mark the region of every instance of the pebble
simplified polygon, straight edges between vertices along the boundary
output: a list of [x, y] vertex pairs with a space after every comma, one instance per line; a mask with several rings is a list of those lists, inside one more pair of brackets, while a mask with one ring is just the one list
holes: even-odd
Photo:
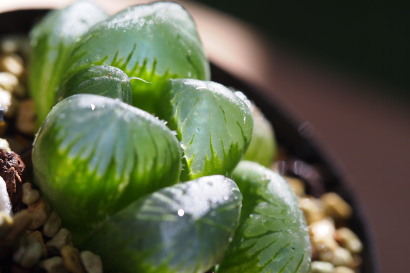
[[35, 108], [34, 103], [32, 99], [27, 99], [29, 100], [24, 100], [20, 102], [20, 105], [18, 109], [17, 115], [16, 126], [19, 131], [26, 134], [33, 135], [35, 134], [37, 130]]
[[43, 237], [40, 231], [37, 230], [29, 234], [27, 237], [36, 241], [41, 245], [41, 257], [44, 258], [47, 256], [47, 249], [45, 245]]
[[28, 211], [30, 214], [32, 218], [32, 222], [29, 228], [31, 230], [35, 230], [42, 226], [46, 223], [47, 220], [51, 210], [49, 205], [45, 202], [45, 200], [41, 198], [40, 200], [35, 203], [30, 204], [28, 207]]
[[340, 244], [342, 246], [350, 251], [351, 253], [356, 254], [361, 252], [363, 248], [363, 246], [361, 242], [355, 233], [348, 228], [344, 227], [337, 230], [336, 230], [335, 234], [335, 238]]
[[22, 78], [24, 74], [25, 71], [23, 61], [21, 57], [15, 54], [5, 54], [0, 56], [0, 71], [8, 72], [18, 77], [18, 78]]
[[342, 266], [338, 266], [338, 268], [337, 266], [333, 272], [334, 273], [354, 273], [356, 272], [352, 269], [347, 267]]
[[22, 267], [24, 268], [28, 268], [32, 267], [37, 264], [40, 260], [42, 252], [41, 245], [38, 241], [35, 240], [30, 238], [26, 238], [23, 243], [20, 244], [13, 254], [13, 260]]
[[22, 202], [27, 205], [30, 205], [40, 200], [40, 194], [37, 190], [33, 189], [30, 183], [24, 183], [22, 186]]
[[48, 237], [50, 238], [55, 236], [60, 229], [61, 227], [61, 220], [55, 211], [52, 211], [43, 228], [43, 234]]
[[61, 250], [64, 246], [68, 245], [72, 245], [72, 241], [71, 234], [67, 229], [63, 228], [61, 228], [56, 235], [47, 242], [46, 245], [49, 249], [54, 250], [54, 249]]
[[326, 214], [334, 218], [339, 219], [349, 219], [352, 214], [352, 207], [337, 194], [335, 193], [325, 193], [321, 198]]
[[65, 268], [64, 264], [63, 259], [62, 257], [56, 256], [42, 261], [40, 264], [40, 265], [46, 272], [51, 273], [69, 273], [69, 271]]
[[311, 265], [311, 269], [310, 273], [334, 273], [334, 268], [333, 264], [332, 264], [328, 262], [317, 261], [313, 261]]
[[80, 255], [82, 263], [83, 264], [85, 268], [87, 273], [102, 273], [103, 271], [103, 265], [100, 257], [89, 251], [82, 251]]
[[310, 197], [304, 197], [299, 199], [299, 206], [304, 214], [307, 224], [310, 225], [327, 217], [325, 213], [324, 208], [320, 200]]
[[75, 248], [73, 246], [67, 245], [61, 249], [61, 255], [63, 259], [64, 266], [66, 267], [69, 272], [74, 273], [85, 273], [85, 271], [81, 262], [80, 252]]

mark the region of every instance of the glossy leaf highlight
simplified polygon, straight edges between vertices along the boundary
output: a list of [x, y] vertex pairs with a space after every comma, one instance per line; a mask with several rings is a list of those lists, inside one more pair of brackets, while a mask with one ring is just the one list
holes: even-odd
[[30, 92], [35, 101], [36, 112], [38, 125], [40, 125], [56, 102], [56, 95], [57, 89], [66, 70], [66, 63], [76, 42], [82, 34], [86, 32], [90, 27], [108, 17], [105, 12], [90, 1], [82, 0], [84, 1], [76, 1], [64, 9], [56, 10], [52, 11], [43, 18], [32, 30], [30, 34], [30, 43], [31, 49], [28, 79]]
[[100, 255], [109, 271], [129, 273], [140, 272], [151, 273], [203, 273], [218, 262], [221, 258], [239, 221], [240, 209], [242, 196], [234, 181], [220, 175], [203, 177], [196, 180], [178, 184], [162, 189], [139, 200], [114, 215], [97, 230], [83, 246], [92, 250]]
[[184, 160], [185, 166], [181, 179], [185, 180], [194, 179], [205, 175], [220, 174], [227, 175], [233, 170], [245, 151], [251, 139], [253, 123], [250, 110], [244, 101], [223, 85], [213, 82], [188, 79], [176, 79], [171, 81], [169, 94], [170, 98], [170, 109], [163, 119], [169, 120], [169, 126], [176, 131], [184, 153]]
[[170, 78], [186, 78], [209, 79], [209, 64], [204, 54], [201, 42], [197, 33], [195, 23], [187, 11], [181, 5], [171, 2], [159, 2], [150, 4], [130, 7], [116, 14], [92, 28], [79, 42], [75, 49], [68, 67], [68, 78], [81, 69], [96, 65], [109, 65], [122, 69], [129, 77], [137, 77], [143, 79], [131, 81], [134, 105], [151, 113], [155, 113], [158, 109], [157, 105], [162, 99], [162, 94], [166, 84], [166, 80]]
[[50, 113], [35, 139], [33, 151], [33, 164], [35, 181], [45, 196], [62, 219], [65, 226], [72, 231], [76, 241], [80, 241], [92, 231], [99, 222], [143, 195], [177, 182], [180, 174], [181, 164], [181, 151], [175, 135], [158, 119], [143, 111], [114, 99], [93, 95], [80, 94], [69, 97], [56, 105]]
[[219, 273], [235, 273], [239, 272], [256, 273], [264, 272], [269, 273], [307, 273], [310, 269], [310, 249], [309, 236], [302, 212], [299, 208], [297, 199], [286, 181], [278, 174], [256, 163], [247, 161], [241, 161], [233, 172], [233, 178], [243, 194], [243, 205], [240, 224], [236, 232], [232, 243], [217, 271]]
[[110, 66], [94, 66], [80, 71], [60, 86], [59, 93], [59, 101], [72, 95], [84, 93], [85, 94], [94, 94], [118, 99], [130, 105], [132, 101], [132, 94], [131, 87], [128, 76], [120, 69]]

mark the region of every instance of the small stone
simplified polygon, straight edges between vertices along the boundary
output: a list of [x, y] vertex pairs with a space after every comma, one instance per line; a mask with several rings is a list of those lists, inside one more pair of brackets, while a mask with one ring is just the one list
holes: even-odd
[[68, 245], [65, 245], [61, 250], [61, 257], [62, 255], [64, 265], [67, 270], [72, 273], [84, 273], [85, 271], [83, 267], [81, 262], [80, 253], [77, 249], [72, 246]]
[[50, 215], [47, 221], [44, 225], [43, 230], [43, 234], [48, 237], [50, 238], [55, 236], [60, 229], [61, 227], [61, 220], [55, 211], [53, 211]]
[[304, 183], [300, 179], [293, 177], [286, 177], [286, 179], [289, 184], [294, 192], [297, 196], [301, 197], [305, 195], [305, 188]]
[[63, 228], [61, 228], [55, 236], [46, 243], [46, 245], [49, 249], [53, 250], [58, 249], [56, 250], [61, 250], [64, 246], [68, 245], [72, 245], [72, 239], [71, 234], [67, 229]]
[[103, 273], [103, 265], [100, 257], [97, 255], [89, 251], [82, 251], [80, 255], [82, 263], [83, 264], [85, 268], [87, 273]]
[[337, 230], [336, 229], [335, 235], [335, 239], [339, 242], [341, 246], [349, 250], [351, 253], [356, 254], [361, 252], [363, 248], [363, 246], [361, 242], [357, 236], [354, 232], [347, 228], [344, 227]]
[[17, 40], [16, 39], [8, 38], [7, 38], [0, 41], [0, 50], [4, 53], [8, 54], [12, 54], [17, 52], [19, 48], [19, 44]]
[[12, 96], [11, 92], [0, 88], [0, 110], [2, 110], [5, 114], [5, 115], [9, 117], [13, 117], [16, 112], [17, 108], [17, 102], [13, 96]]
[[352, 269], [347, 267], [342, 266], [338, 266], [338, 268], [337, 266], [333, 272], [334, 273], [354, 273], [356, 272]]
[[0, 72], [0, 87], [5, 90], [10, 92], [12, 94], [19, 84], [19, 81], [16, 76], [8, 72]]
[[45, 258], [47, 255], [47, 249], [45, 245], [43, 237], [40, 231], [35, 231], [31, 233], [28, 236], [29, 239], [32, 239], [40, 243], [41, 247], [41, 257]]
[[37, 241], [33, 239], [28, 238], [25, 240], [23, 240], [16, 250], [13, 255], [13, 260], [18, 264], [24, 268], [30, 268], [37, 264], [39, 261], [41, 257], [42, 250], [41, 249], [41, 244]]
[[63, 258], [56, 256], [43, 261], [40, 263], [40, 267], [44, 269], [46, 272], [51, 273], [69, 273], [69, 272], [64, 266]]
[[314, 247], [320, 256], [321, 253], [326, 253], [335, 251], [339, 246], [334, 238], [335, 229], [333, 220], [327, 218], [323, 220], [313, 223], [309, 228], [310, 236], [313, 248]]
[[350, 252], [342, 247], [341, 247], [336, 248], [336, 249], [328, 251], [324, 251], [320, 253], [319, 254], [320, 259], [323, 261], [329, 262], [336, 266], [350, 266], [352, 265], [354, 261], [352, 256]]
[[28, 40], [26, 36], [24, 35], [9, 35], [0, 40], [0, 51], [5, 54], [24, 53], [25, 50], [26, 52], [26, 48], [28, 45]]
[[30, 205], [40, 200], [40, 192], [32, 188], [32, 185], [29, 183], [24, 183], [22, 186], [22, 202], [27, 205]]
[[317, 261], [313, 261], [311, 265], [311, 269], [310, 273], [333, 273], [334, 268], [333, 264], [327, 262]]
[[13, 74], [19, 78], [21, 78], [24, 74], [25, 70], [23, 61], [21, 57], [17, 55], [13, 54], [7, 54], [0, 57], [0, 71], [8, 72]]
[[308, 197], [304, 197], [306, 198], [300, 198], [299, 201], [299, 206], [304, 214], [307, 224], [310, 225], [318, 221], [322, 220], [327, 217], [326, 216], [322, 203], [318, 200], [314, 198]]
[[32, 221], [30, 228], [31, 230], [35, 230], [42, 226], [46, 223], [47, 220], [51, 210], [49, 205], [45, 202], [45, 200], [41, 198], [40, 200], [35, 203], [29, 205], [28, 207], [28, 211], [31, 215]]
[[324, 206], [325, 211], [327, 215], [336, 219], [347, 219], [351, 216], [352, 212], [352, 209], [350, 205], [341, 198], [338, 194], [334, 193], [325, 193], [321, 198], [322, 201]]
[[37, 130], [36, 123], [36, 115], [35, 110], [34, 101], [30, 99], [19, 102], [21, 103], [20, 104], [19, 111], [18, 110], [16, 125], [18, 130], [23, 133], [28, 134], [35, 134]]

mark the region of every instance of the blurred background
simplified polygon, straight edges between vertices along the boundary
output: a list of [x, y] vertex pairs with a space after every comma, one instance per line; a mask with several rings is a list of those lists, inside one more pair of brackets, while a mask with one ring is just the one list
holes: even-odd
[[[262, 51], [270, 53], [261, 58], [265, 63], [264, 83], [278, 100], [284, 104], [300, 120], [309, 122], [324, 145], [342, 165], [350, 179], [351, 185], [363, 208], [375, 239], [382, 272], [408, 272], [406, 259], [410, 238], [407, 232], [410, 221], [410, 188], [408, 174], [410, 162], [410, 79], [409, 75], [410, 51], [410, 18], [406, 9], [386, 3], [357, 1], [352, 5], [342, 1], [322, 1], [316, 4], [310, 0], [297, 3], [293, 1], [261, 1], [208, 0], [203, 2], [240, 20], [251, 26], [269, 41]], [[260, 51], [252, 51], [256, 58]], [[243, 45], [239, 38], [238, 46]]]
[[[407, 228], [410, 224], [410, 180], [408, 176], [410, 161], [410, 80], [409, 74], [410, 54], [410, 18], [406, 9], [376, 2], [369, 3], [355, 1], [354, 7], [342, 1], [332, 1], [317, 3], [308, 2], [298, 3], [291, 1], [200, 0], [183, 2], [195, 17], [208, 54], [212, 61], [232, 74], [258, 86], [286, 108], [293, 117], [313, 129], [316, 137], [340, 165], [363, 209], [375, 241], [382, 272], [408, 273], [407, 256], [410, 239]], [[0, 0], [0, 11], [12, 10], [19, 6], [56, 7], [65, 5], [71, 0]], [[128, 0], [98, 0], [114, 11], [135, 3], [148, 1]]]

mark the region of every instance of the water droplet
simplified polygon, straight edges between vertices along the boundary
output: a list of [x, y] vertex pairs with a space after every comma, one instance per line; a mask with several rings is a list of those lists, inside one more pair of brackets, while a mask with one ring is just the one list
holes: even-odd
[[182, 149], [183, 150], [187, 149], [186, 148], [186, 146], [185, 145], [181, 143], [180, 146]]
[[183, 209], [179, 209], [177, 213], [179, 217], [180, 215], [180, 217], [184, 216], [185, 213]]
[[96, 106], [94, 104], [90, 104], [91, 110], [95, 110]]
[[226, 195], [224, 195], [223, 199], [226, 201], [230, 198]]

